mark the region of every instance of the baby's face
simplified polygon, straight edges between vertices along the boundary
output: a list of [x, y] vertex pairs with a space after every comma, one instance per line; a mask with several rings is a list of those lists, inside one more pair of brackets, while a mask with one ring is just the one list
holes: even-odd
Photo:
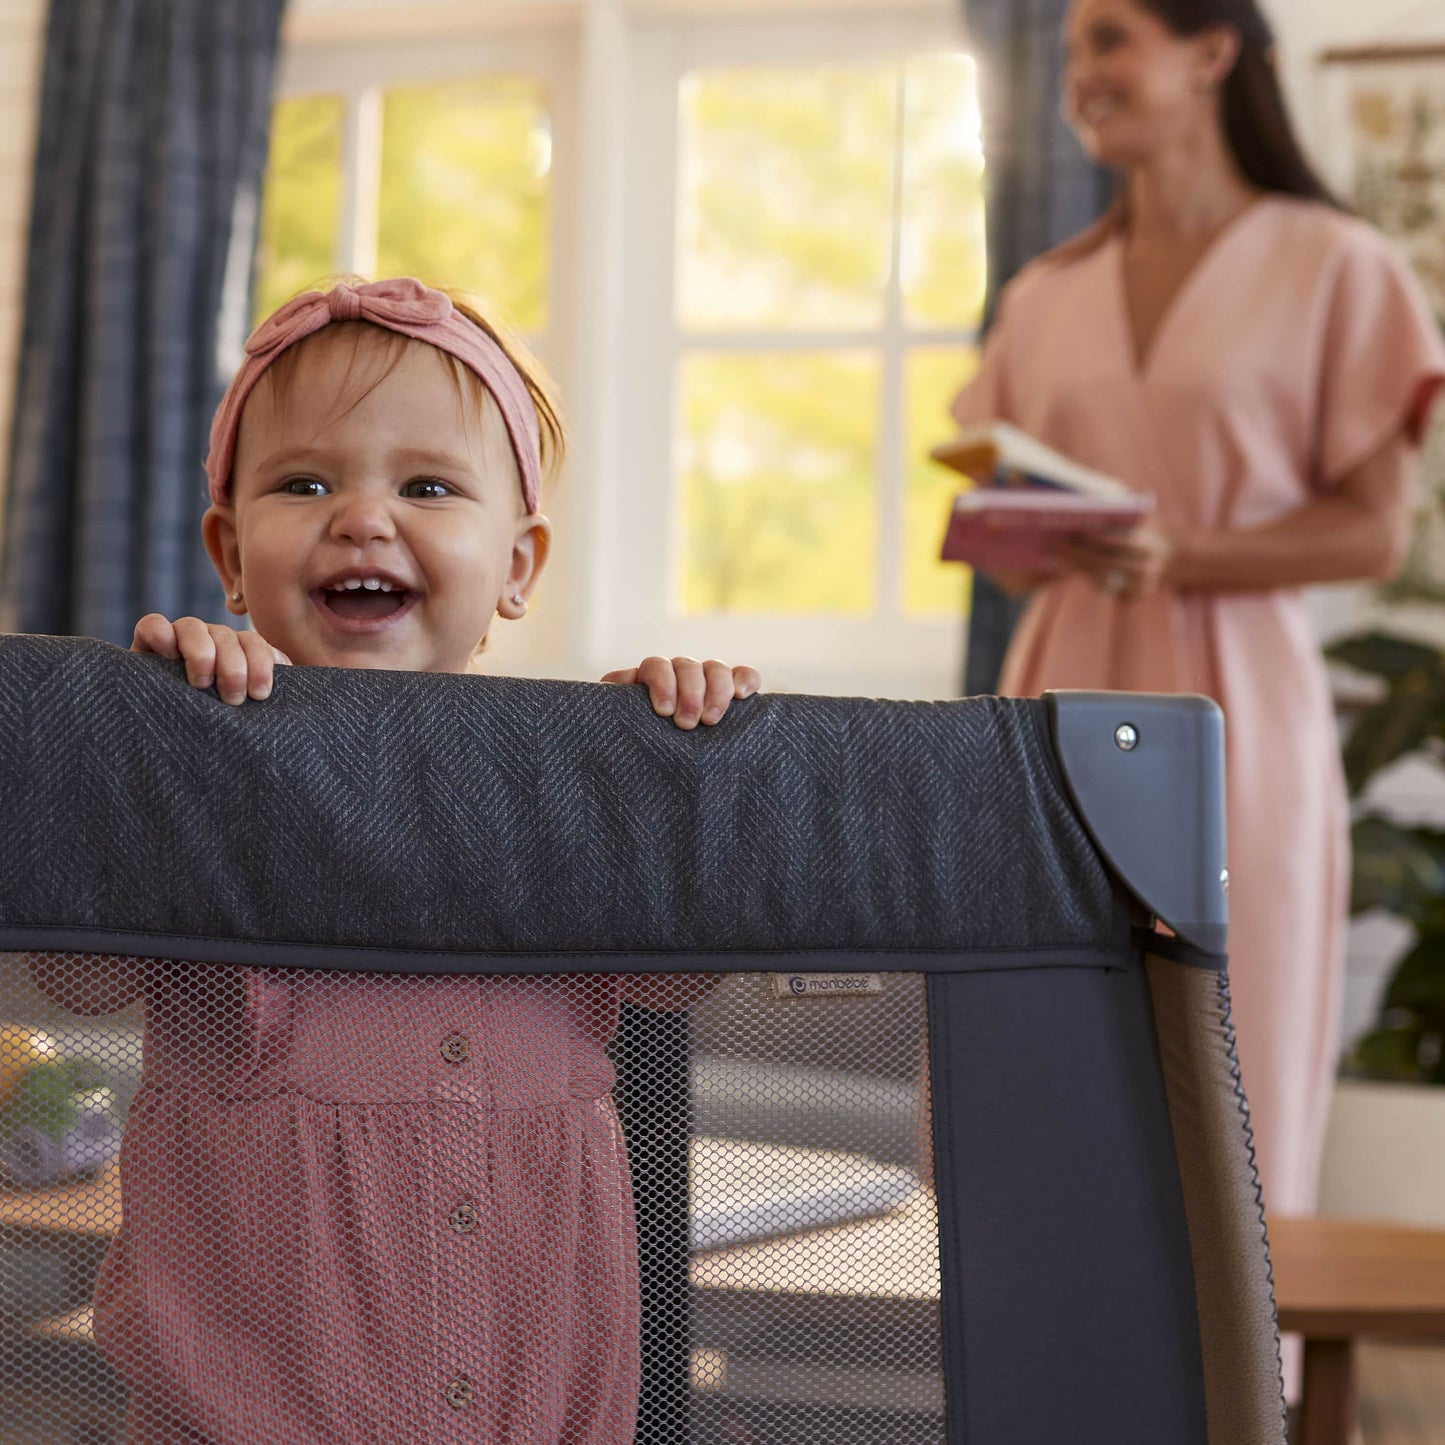
[[490, 397], [480, 417], [460, 399], [448, 359], [425, 343], [406, 343], [399, 362], [381, 380], [379, 353], [329, 329], [304, 343], [281, 403], [264, 379], [245, 404], [239, 428], [229, 506], [208, 512], [204, 535], [229, 596], [239, 589], [256, 630], [298, 664], [462, 673], [500, 606], [517, 616], [511, 597], [528, 592], [545, 559], [550, 530], [544, 518], [526, 515], [505, 425]]

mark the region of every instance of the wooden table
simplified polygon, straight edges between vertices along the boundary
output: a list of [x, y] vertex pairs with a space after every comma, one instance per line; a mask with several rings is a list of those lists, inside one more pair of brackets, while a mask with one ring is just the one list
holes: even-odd
[[78, 1235], [108, 1240], [120, 1229], [121, 1207], [119, 1160], [114, 1160], [92, 1179], [34, 1189], [0, 1188], [0, 1230], [19, 1230], [48, 1233], [69, 1237]]
[[1445, 1340], [1445, 1231], [1346, 1220], [1273, 1218], [1268, 1227], [1281, 1331], [1301, 1334], [1305, 1341], [1300, 1441], [1291, 1445], [1350, 1445], [1356, 1422], [1355, 1342], [1361, 1337], [1401, 1340]]

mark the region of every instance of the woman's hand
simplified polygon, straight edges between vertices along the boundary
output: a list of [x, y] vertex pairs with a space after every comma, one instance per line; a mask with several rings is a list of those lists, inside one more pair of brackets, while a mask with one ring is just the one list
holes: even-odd
[[761, 678], [755, 669], [743, 666], [731, 668], [715, 659], [700, 663], [688, 657], [665, 658], [654, 656], [645, 659], [639, 667], [610, 672], [603, 677], [602, 682], [627, 685], [639, 683], [646, 685], [654, 712], [659, 716], [671, 718], [677, 727], [688, 731], [701, 723], [711, 725], [719, 721], [734, 700], [747, 697], [760, 690]]
[[1033, 570], [999, 569], [981, 569], [993, 584], [1009, 597], [1016, 600], [1027, 596], [1030, 592], [1062, 575], [1065, 569], [1052, 563], [1047, 567]]
[[187, 679], [192, 686], [204, 689], [214, 684], [221, 701], [238, 705], [248, 698], [262, 700], [271, 693], [275, 664], [290, 664], [290, 659], [256, 633], [204, 622], [196, 617], [184, 617], [172, 622], [160, 614], [148, 614], [136, 624], [131, 650], [185, 661]]
[[1099, 532], [1058, 541], [1052, 555], [1071, 569], [1088, 574], [1106, 593], [1130, 599], [1148, 596], [1170, 581], [1177, 550], [1176, 540], [1151, 521], [1144, 521], [1128, 531]]

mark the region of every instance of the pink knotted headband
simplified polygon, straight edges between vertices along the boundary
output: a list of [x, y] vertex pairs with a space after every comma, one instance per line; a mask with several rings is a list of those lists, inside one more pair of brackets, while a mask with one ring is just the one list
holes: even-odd
[[525, 380], [500, 344], [453, 306], [450, 298], [412, 278], [396, 278], [356, 286], [340, 283], [327, 292], [308, 291], [281, 306], [246, 340], [244, 360], [223, 397], [213, 421], [206, 467], [211, 501], [225, 505], [242, 409], [257, 381], [271, 363], [288, 348], [333, 322], [364, 321], [411, 339], [423, 341], [455, 357], [476, 374], [496, 402], [504, 420], [518, 465], [524, 500], [529, 514], [539, 511], [541, 486], [540, 437], [536, 409]]

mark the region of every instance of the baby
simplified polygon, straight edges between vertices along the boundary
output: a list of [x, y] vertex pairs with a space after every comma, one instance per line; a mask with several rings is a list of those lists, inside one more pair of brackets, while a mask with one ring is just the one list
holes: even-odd
[[[137, 967], [132, 988], [91, 988], [85, 1011], [145, 998], [145, 1076], [129, 1115], [122, 1161], [125, 1219], [96, 1285], [96, 1339], [130, 1390], [129, 1441], [158, 1442], [496, 1442], [619, 1445], [633, 1438], [639, 1364], [638, 1276], [630, 1183], [606, 1051], [623, 997], [668, 1007], [687, 1002], [682, 989], [619, 977], [404, 977], [154, 963]], [[151, 614], [136, 626], [134, 648], [184, 660], [188, 680], [233, 704], [267, 697], [276, 664], [467, 672], [495, 615], [520, 619], [547, 559], [552, 529], [539, 509], [544, 478], [561, 462], [562, 434], [542, 376], [474, 311], [408, 278], [307, 293], [284, 305], [255, 332], [213, 424], [204, 542], [243, 630]], [[683, 729], [713, 722], [760, 685], [753, 669], [654, 658], [604, 680], [647, 684], [654, 710]], [[426, 747], [426, 739], [400, 733], [395, 747]]]

